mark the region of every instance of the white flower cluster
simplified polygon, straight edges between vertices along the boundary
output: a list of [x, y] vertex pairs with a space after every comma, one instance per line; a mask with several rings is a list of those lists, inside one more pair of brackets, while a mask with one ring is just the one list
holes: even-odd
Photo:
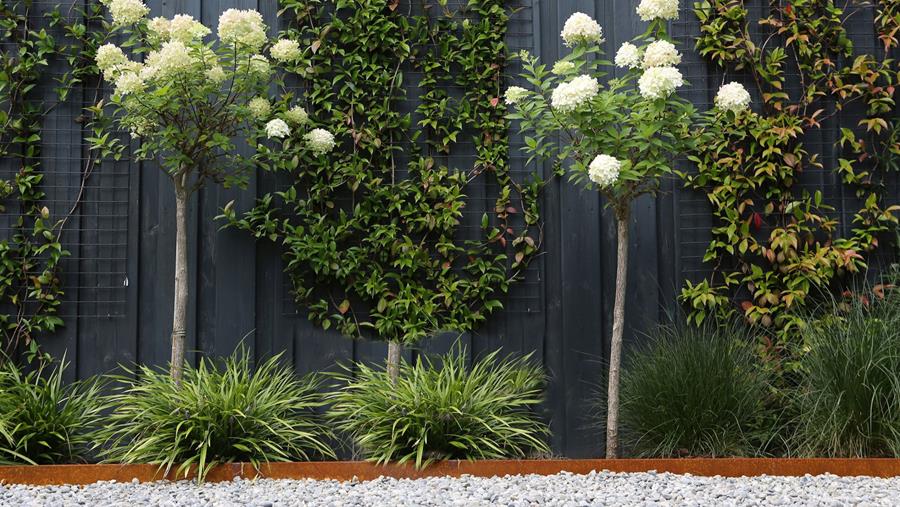
[[506, 91], [504, 98], [506, 104], [512, 105], [517, 103], [527, 97], [529, 93], [527, 89], [517, 86], [510, 86]]
[[180, 14], [174, 16], [167, 26], [166, 34], [169, 39], [179, 41], [187, 44], [193, 41], [200, 40], [211, 33], [210, 29], [189, 15]]
[[675, 67], [668, 66], [666, 67], [654, 67], [647, 69], [639, 79], [638, 84], [640, 94], [647, 99], [657, 99], [669, 97], [676, 89], [684, 84], [683, 78], [681, 72]]
[[682, 56], [677, 50], [674, 44], [668, 41], [662, 40], [658, 40], [649, 44], [645, 49], [642, 64], [642, 68], [647, 69], [654, 67], [673, 66], [680, 64], [682, 60]]
[[639, 48], [630, 42], [624, 42], [620, 47], [615, 57], [615, 63], [618, 67], [630, 69], [635, 69], [641, 66], [642, 58]]
[[222, 43], [238, 45], [255, 52], [259, 51], [266, 42], [266, 27], [259, 12], [252, 10], [242, 10], [231, 8], [223, 12], [220, 17], [217, 32]]
[[168, 80], [192, 70], [200, 63], [191, 52], [190, 48], [180, 41], [176, 40], [172, 40], [164, 43], [159, 50], [152, 51], [147, 55], [143, 72], [144, 77], [149, 79]]
[[276, 138], [284, 138], [290, 135], [290, 128], [284, 120], [276, 118], [268, 122], [265, 127], [266, 134], [269, 139]]
[[271, 72], [271, 67], [269, 62], [264, 55], [253, 55], [249, 61], [249, 72], [261, 78], [267, 78]]
[[287, 39], [279, 39], [270, 49], [270, 54], [274, 60], [284, 63], [288, 63], [297, 60], [301, 55], [300, 47], [298, 41]]
[[153, 18], [147, 22], [147, 27], [149, 35], [158, 40], [167, 40], [169, 36], [169, 32], [172, 21], [167, 18], [159, 16]]
[[589, 44], [593, 43], [598, 44], [603, 42], [602, 28], [595, 20], [586, 14], [579, 12], [574, 12], [567, 20], [564, 25], [561, 36], [567, 46], [571, 47], [582, 43]]
[[316, 154], [319, 155], [327, 153], [333, 150], [335, 146], [335, 140], [333, 134], [321, 128], [316, 128], [304, 135], [304, 137], [311, 151]]
[[603, 187], [607, 187], [615, 183], [618, 178], [622, 163], [617, 159], [608, 155], [602, 154], [596, 156], [589, 165], [589, 177], [591, 181]]
[[255, 97], [248, 102], [248, 107], [252, 116], [257, 119], [264, 119], [268, 117], [271, 111], [271, 106], [268, 100], [263, 97]]
[[720, 109], [728, 111], [739, 112], [750, 107], [751, 97], [749, 93], [742, 84], [735, 82], [731, 82], [720, 87], [715, 99], [715, 105]]
[[123, 67], [127, 65], [129, 61], [127, 57], [119, 47], [112, 43], [108, 43], [96, 49], [95, 62], [100, 70], [103, 74], [105, 79], [110, 80], [114, 80], [121, 71]]
[[104, 2], [108, 7], [114, 25], [119, 26], [123, 26], [132, 25], [138, 22], [148, 14], [150, 10], [141, 0], [108, 0]]
[[573, 72], [576, 68], [575, 62], [562, 60], [555, 63], [552, 69], [552, 73], [559, 76], [567, 75], [568, 73]]
[[568, 82], [561, 83], [553, 91], [551, 97], [551, 104], [553, 108], [564, 112], [571, 111], [595, 97], [599, 92], [599, 84], [597, 80], [587, 75], [581, 75]]
[[304, 108], [300, 106], [294, 106], [283, 114], [284, 119], [288, 122], [295, 125], [303, 125], [308, 122], [309, 118], [308, 114]]
[[216, 65], [206, 70], [205, 74], [207, 78], [211, 83], [216, 84], [221, 84], [226, 80], [227, 76], [225, 70], [220, 65]]
[[678, 18], [678, 14], [679, 0], [642, 0], [636, 10], [637, 13], [643, 21], [651, 21], [656, 19], [667, 20], [674, 20]]
[[122, 73], [115, 81], [115, 92], [121, 96], [140, 92], [144, 90], [145, 86], [144, 80], [138, 72], [130, 71]]

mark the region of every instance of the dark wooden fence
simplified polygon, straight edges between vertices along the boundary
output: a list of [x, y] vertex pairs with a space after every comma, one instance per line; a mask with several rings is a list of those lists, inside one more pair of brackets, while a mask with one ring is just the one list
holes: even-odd
[[[81, 378], [135, 362], [163, 364], [168, 360], [174, 249], [174, 207], [170, 182], [150, 164], [105, 163], [89, 178], [82, 205], [63, 239], [73, 254], [64, 271], [66, 328], [40, 341], [46, 350], [71, 361], [70, 377]], [[602, 435], [592, 414], [605, 373], [603, 363], [610, 333], [614, 283], [615, 244], [614, 223], [598, 195], [557, 180], [547, 189], [545, 204], [546, 251], [524, 282], [514, 289], [503, 312], [493, 317], [481, 330], [461, 338], [474, 355], [502, 347], [507, 352], [533, 352], [551, 376], [545, 411], [552, 425], [554, 452], [571, 457], [596, 456], [602, 452]], [[256, 357], [283, 351], [299, 372], [333, 370], [340, 361], [384, 359], [384, 344], [350, 340], [316, 327], [291, 303], [277, 248], [237, 231], [223, 230], [213, 218], [230, 199], [244, 210], [274, 185], [266, 177], [254, 178], [246, 191], [209, 187], [194, 200], [191, 215], [191, 294], [189, 348], [194, 356], [228, 354], [242, 341]], [[634, 206], [628, 303], [628, 344], [640, 342], [641, 332], [677, 311], [676, 296], [685, 278], [696, 279], [706, 272], [701, 259], [710, 235], [711, 217], [703, 195], [682, 189], [680, 184], [670, 180], [663, 195], [639, 200]], [[645, 29], [634, 10], [637, 0], [524, 0], [524, 8], [516, 13], [509, 29], [510, 47], [529, 49], [550, 63], [565, 51], [558, 36], [562, 24], [574, 10], [595, 16], [604, 28], [609, 52]], [[62, 214], [78, 193], [85, 152], [82, 127], [77, 121], [82, 104], [77, 99], [60, 105], [45, 121], [44, 169], [47, 173], [48, 205], [55, 215]], [[682, 19], [672, 24], [673, 34], [681, 40], [685, 58], [682, 68], [692, 85], [686, 95], [701, 107], [709, 104], [723, 78], [691, 51], [698, 24], [684, 1]], [[230, 7], [259, 9], [270, 26], [278, 26], [276, 0], [149, 0], [153, 16], [188, 13], [214, 27], [221, 11]], [[827, 168], [810, 176], [809, 184], [823, 188], [843, 216], [850, 194], [830, 172], [834, 127], [817, 134]], [[870, 9], [855, 18], [852, 31], [860, 51], [876, 51]], [[439, 336], [422, 344], [426, 351], [446, 350], [456, 336]], [[80, 93], [83, 104], [92, 102], [90, 89]], [[56, 2], [36, 2], [38, 9], [50, 9]], [[521, 166], [523, 158], [516, 152], [513, 162]], [[9, 217], [3, 218], [4, 231], [8, 231]], [[1, 165], [7, 178], [10, 166]]]

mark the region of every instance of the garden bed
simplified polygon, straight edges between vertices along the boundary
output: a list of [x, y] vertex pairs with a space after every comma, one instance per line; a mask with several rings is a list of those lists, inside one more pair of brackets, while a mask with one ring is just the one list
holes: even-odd
[[[767, 475], [780, 476], [794, 476], [830, 474], [844, 476], [900, 477], [900, 459], [879, 458], [867, 459], [841, 459], [819, 458], [804, 459], [780, 458], [696, 458], [692, 459], [630, 459], [514, 460], [446, 461], [418, 471], [411, 466], [391, 465], [384, 466], [354, 461], [271, 463], [257, 471], [249, 464], [237, 463], [218, 466], [208, 473], [206, 480], [212, 482], [232, 480], [236, 477], [246, 478], [263, 477], [276, 479], [357, 480], [371, 480], [383, 476], [398, 478], [413, 478], [470, 475], [484, 477], [528, 474], [549, 475], [565, 472], [580, 474], [604, 470], [616, 472], [644, 472], [651, 471], [710, 476], [734, 477]], [[79, 465], [0, 466], [0, 483], [9, 484], [49, 485], [66, 484], [82, 485], [102, 481], [130, 482], [136, 479], [140, 482], [168, 479], [182, 479], [172, 474], [166, 476], [154, 465], [93, 464]]]

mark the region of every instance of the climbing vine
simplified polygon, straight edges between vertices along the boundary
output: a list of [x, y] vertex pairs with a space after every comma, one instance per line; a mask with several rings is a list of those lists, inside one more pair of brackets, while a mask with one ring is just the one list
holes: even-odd
[[[31, 0], [0, 3], [0, 41], [5, 49], [0, 54], [0, 155], [5, 175], [0, 181], [0, 213], [9, 214], [10, 233], [0, 244], [0, 322], [3, 352], [9, 354], [21, 343], [32, 357], [38, 352], [36, 334], [51, 332], [64, 323], [57, 314], [63, 294], [59, 275], [61, 260], [70, 253], [59, 241], [67, 220], [75, 212], [83, 194], [84, 184], [93, 167], [94, 160], [88, 160], [82, 171], [82, 186], [70, 210], [52, 210], [45, 205], [44, 170], [42, 163], [42, 121], [59, 104], [69, 99], [72, 88], [96, 80], [91, 56], [104, 32], [90, 30], [89, 26], [102, 23], [98, 4], [76, 9], [66, 15], [57, 7], [44, 15], [46, 29], [33, 26], [36, 20]], [[56, 79], [55, 102], [42, 101], [42, 88], [51, 65], [64, 61], [70, 70]], [[58, 29], [65, 35], [58, 41], [48, 30]], [[93, 117], [82, 116], [83, 123], [90, 124]]]
[[[857, 54], [845, 25], [865, 4], [851, 0], [844, 9], [829, 0], [803, 0], [768, 3], [768, 12], [753, 28], [746, 2], [739, 0], [712, 0], [694, 4], [702, 31], [695, 45], [700, 54], [727, 72], [753, 83], [760, 102], [756, 112], [708, 112], [698, 133], [699, 149], [689, 157], [698, 165], [698, 172], [684, 176], [689, 186], [707, 193], [716, 223], [704, 260], [715, 267], [713, 275], [698, 283], [688, 283], [681, 296], [690, 306], [692, 320], [699, 323], [711, 314], [729, 314], [737, 309], [751, 322], [768, 328], [776, 338], [767, 351], [778, 352], [802, 323], [802, 314], [814, 294], [833, 288], [843, 275], [858, 272], [866, 266], [866, 254], [896, 239], [898, 220], [898, 197], [887, 192], [886, 182], [900, 167], [900, 139], [894, 94], [899, 75], [896, 61], [883, 55]], [[826, 181], [830, 173], [854, 194], [860, 206], [844, 234], [822, 190], [810, 190], [799, 184], [804, 174], [822, 170]], [[898, 0], [882, 0], [876, 5], [875, 28], [887, 54], [897, 46]], [[834, 150], [839, 153], [836, 167], [826, 170], [816, 150], [805, 143], [807, 135], [841, 119]]]
[[[241, 215], [229, 205], [224, 214], [231, 224], [283, 245], [286, 268], [298, 302], [309, 308], [309, 317], [326, 329], [335, 328], [345, 335], [410, 344], [441, 330], [469, 331], [502, 305], [501, 298], [539, 250], [541, 238], [538, 198], [543, 182], [535, 173], [524, 181], [513, 178], [509, 164], [508, 124], [500, 98], [507, 55], [505, 39], [510, 10], [503, 0], [470, 0], [458, 8], [445, 2], [282, 0], [281, 13], [288, 26], [283, 35], [308, 48], [291, 73], [306, 87], [305, 99], [314, 122], [334, 131], [340, 145], [328, 163], [310, 159], [283, 146], [259, 147], [258, 162], [265, 167], [291, 174], [287, 190], [266, 195], [255, 208]], [[468, 223], [464, 210], [483, 206], [474, 194], [485, 191], [491, 204], [478, 225]], [[474, 163], [460, 168], [460, 160], [469, 160], [474, 149]], [[420, 98], [419, 105], [411, 109], [409, 99]]]

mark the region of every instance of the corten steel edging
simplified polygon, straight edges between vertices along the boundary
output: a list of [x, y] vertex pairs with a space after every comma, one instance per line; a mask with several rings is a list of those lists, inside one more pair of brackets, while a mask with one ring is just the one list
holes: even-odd
[[[383, 466], [353, 461], [270, 463], [255, 471], [251, 465], [243, 463], [221, 465], [211, 470], [206, 479], [211, 482], [226, 481], [239, 477], [250, 479], [260, 477], [291, 479], [371, 480], [383, 476], [398, 478], [411, 478], [470, 475], [485, 477], [524, 474], [549, 475], [565, 471], [577, 474], [586, 474], [592, 471], [637, 472], [655, 471], [704, 476], [734, 477], [768, 475], [793, 476], [831, 474], [842, 476], [900, 477], [900, 459], [879, 458], [871, 459], [840, 459], [818, 458], [804, 459], [768, 458], [696, 458], [692, 459], [630, 459], [514, 460], [450, 461], [438, 463], [423, 470], [417, 470], [410, 466], [392, 465]], [[83, 485], [101, 481], [129, 482], [135, 479], [142, 482], [166, 479], [173, 480], [186, 478], [171, 473], [167, 476], [155, 465], [134, 465], [98, 464], [81, 465], [0, 466], [0, 483], [40, 485], [65, 484]], [[196, 477], [190, 473], [187, 478]]]

